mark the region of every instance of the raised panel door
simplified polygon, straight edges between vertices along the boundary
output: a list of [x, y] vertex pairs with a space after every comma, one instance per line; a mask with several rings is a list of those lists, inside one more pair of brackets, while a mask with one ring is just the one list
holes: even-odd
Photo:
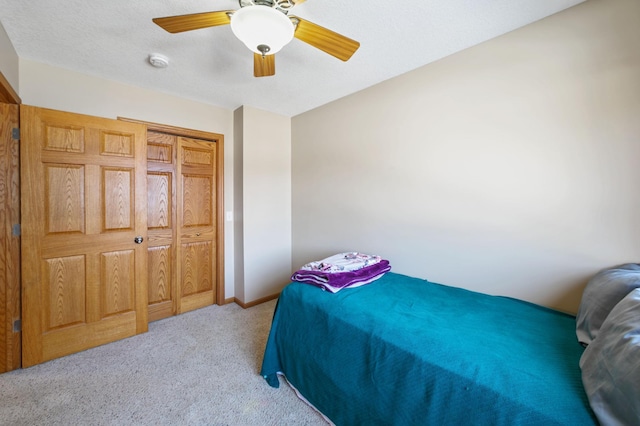
[[217, 219], [217, 187], [216, 182], [217, 144], [190, 138], [178, 137], [178, 241], [180, 253], [178, 265], [178, 275], [180, 279], [180, 287], [178, 305], [178, 312], [185, 312], [216, 303], [216, 263]]
[[176, 199], [175, 177], [176, 161], [176, 136], [154, 131], [148, 129], [147, 136], [147, 174], [148, 234], [149, 238], [148, 251], [148, 288], [149, 320], [153, 321], [175, 315], [177, 309], [176, 294], [178, 284], [176, 278], [176, 249], [175, 245]]
[[141, 125], [21, 105], [22, 138], [21, 143], [22, 188], [23, 366], [28, 366], [147, 331], [147, 261], [146, 128]]

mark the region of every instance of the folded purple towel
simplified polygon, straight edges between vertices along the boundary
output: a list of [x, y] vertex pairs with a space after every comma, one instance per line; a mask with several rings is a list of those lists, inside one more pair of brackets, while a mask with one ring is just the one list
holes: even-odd
[[388, 260], [383, 260], [373, 265], [362, 268], [355, 271], [326, 273], [320, 271], [300, 270], [296, 271], [291, 277], [292, 281], [302, 282], [319, 286], [334, 293], [344, 288], [350, 287], [354, 287], [367, 284], [379, 278], [385, 273], [392, 270]]

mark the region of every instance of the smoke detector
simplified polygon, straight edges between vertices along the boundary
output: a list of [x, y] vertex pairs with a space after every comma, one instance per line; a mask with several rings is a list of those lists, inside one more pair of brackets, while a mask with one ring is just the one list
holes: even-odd
[[151, 54], [150, 53], [148, 60], [150, 64], [154, 67], [159, 68], [164, 68], [168, 67], [169, 61], [167, 57], [163, 55], [155, 53]]

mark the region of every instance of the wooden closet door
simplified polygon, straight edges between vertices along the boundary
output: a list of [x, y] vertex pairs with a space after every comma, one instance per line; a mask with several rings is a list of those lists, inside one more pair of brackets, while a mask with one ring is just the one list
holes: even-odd
[[218, 269], [217, 264], [220, 255], [217, 251], [218, 234], [217, 211], [219, 200], [217, 192], [219, 172], [217, 168], [219, 143], [175, 134], [181, 132], [194, 133], [187, 129], [173, 128], [147, 122], [148, 239], [148, 282], [149, 320], [153, 321], [216, 303]]
[[22, 257], [23, 299], [23, 363], [24, 367], [147, 331], [146, 164], [146, 127], [141, 125], [21, 105]]
[[176, 296], [177, 287], [176, 272], [176, 257], [177, 253], [176, 242], [176, 181], [175, 177], [177, 137], [173, 135], [147, 130], [147, 144], [148, 230], [148, 284], [149, 322], [168, 317], [176, 314], [177, 307]]
[[179, 251], [177, 272], [180, 282], [178, 305], [178, 312], [181, 313], [216, 303], [216, 251], [222, 248], [216, 247], [217, 236], [216, 229], [217, 222], [216, 195], [217, 187], [216, 180], [217, 148], [216, 144], [200, 140], [182, 137], [178, 137], [178, 229], [178, 239]]

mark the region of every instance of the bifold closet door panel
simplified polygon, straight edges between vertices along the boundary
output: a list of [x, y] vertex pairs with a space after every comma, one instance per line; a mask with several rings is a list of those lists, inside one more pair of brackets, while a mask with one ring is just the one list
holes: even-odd
[[151, 130], [147, 130], [147, 140], [148, 234], [149, 238], [148, 251], [148, 284], [149, 320], [153, 321], [175, 315], [177, 311], [177, 305], [176, 296], [177, 292], [176, 265], [176, 181], [175, 177], [176, 165], [176, 152], [177, 140], [176, 136]]
[[178, 137], [178, 229], [179, 249], [178, 276], [180, 281], [179, 304], [179, 312], [185, 312], [216, 303], [216, 251], [221, 248], [216, 247], [217, 235], [217, 185], [216, 180], [217, 144], [190, 138]]

